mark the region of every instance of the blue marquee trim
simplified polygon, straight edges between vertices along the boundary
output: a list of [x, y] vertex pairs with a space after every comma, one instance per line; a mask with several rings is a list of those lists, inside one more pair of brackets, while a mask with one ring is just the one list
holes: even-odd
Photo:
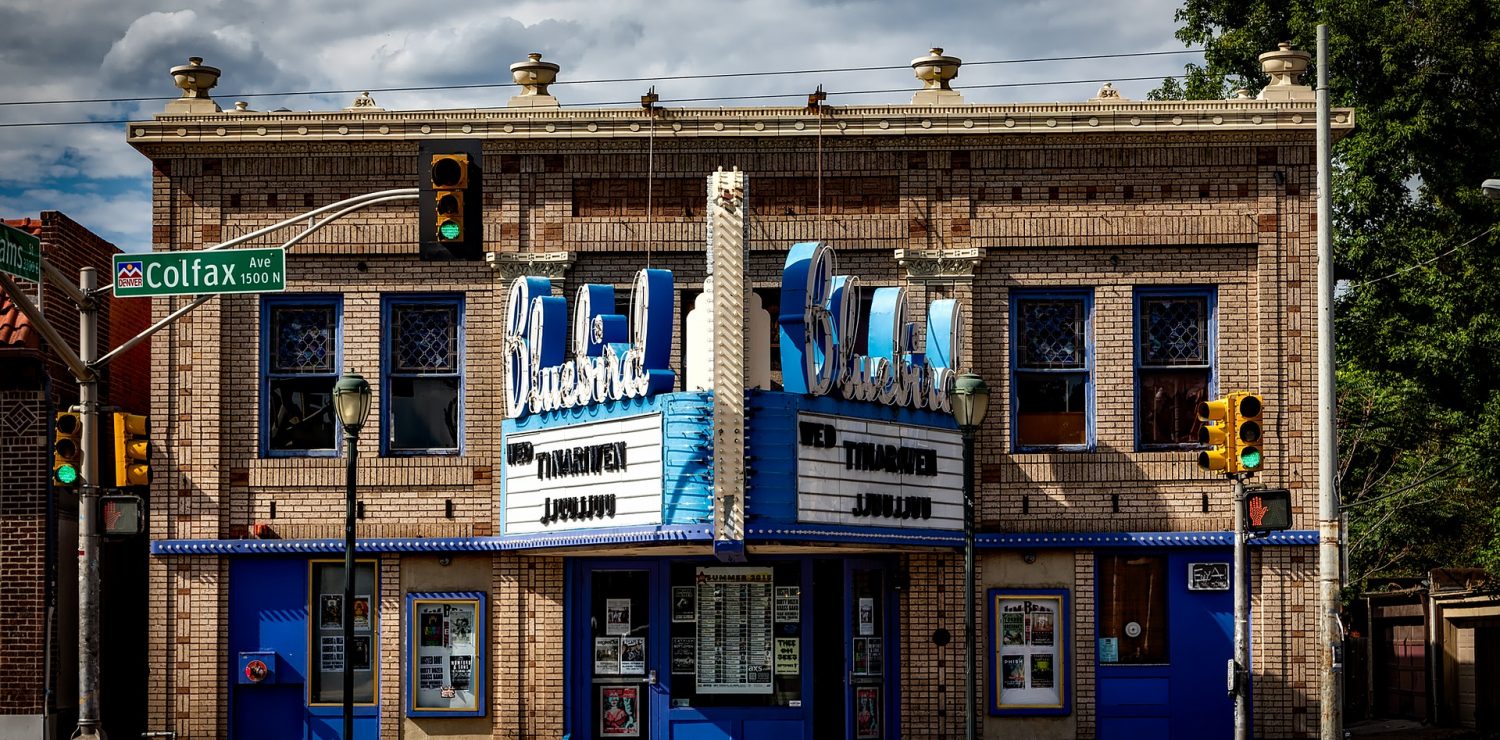
[[[632, 543], [709, 541], [712, 535], [708, 526], [653, 526], [610, 530], [579, 530], [562, 533], [503, 537], [407, 538], [367, 538], [356, 541], [356, 553], [495, 552], [539, 548]], [[157, 556], [194, 555], [303, 555], [343, 553], [343, 539], [241, 540], [156, 540], [151, 542], [151, 554]]]
[[813, 542], [900, 544], [927, 546], [962, 546], [964, 540], [962, 531], [926, 530], [904, 530], [892, 528], [852, 527], [792, 523], [755, 526], [747, 527], [747, 540], [757, 541], [778, 540], [789, 540]]
[[[1233, 533], [1225, 531], [1213, 532], [1127, 532], [1105, 533], [1019, 533], [981, 534], [976, 537], [976, 545], [981, 548], [1002, 548], [1131, 547], [1228, 547], [1233, 545]], [[1251, 545], [1318, 545], [1318, 532], [1313, 530], [1288, 530], [1249, 540]]]

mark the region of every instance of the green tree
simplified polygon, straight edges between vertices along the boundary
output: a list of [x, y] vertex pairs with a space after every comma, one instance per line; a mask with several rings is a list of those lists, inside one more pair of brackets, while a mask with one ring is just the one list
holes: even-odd
[[1328, 81], [1331, 104], [1355, 108], [1356, 129], [1334, 148], [1333, 207], [1337, 274], [1347, 287], [1337, 305], [1342, 501], [1350, 517], [1351, 580], [1357, 589], [1371, 575], [1418, 575], [1435, 566], [1483, 565], [1500, 574], [1500, 230], [1500, 202], [1484, 199], [1478, 183], [1500, 175], [1500, 0], [1345, 0], [1317, 3], [1306, 0], [1187, 0], [1177, 14], [1180, 41], [1205, 48], [1205, 64], [1188, 66], [1182, 81], [1168, 80], [1151, 97], [1159, 99], [1224, 99], [1233, 88], [1258, 89], [1267, 82], [1256, 57], [1283, 40], [1312, 51], [1319, 22], [1329, 25]]

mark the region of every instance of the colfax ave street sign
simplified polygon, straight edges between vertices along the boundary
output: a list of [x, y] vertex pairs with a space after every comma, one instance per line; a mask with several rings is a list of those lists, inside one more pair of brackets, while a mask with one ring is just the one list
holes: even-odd
[[115, 296], [130, 297], [235, 293], [279, 292], [285, 289], [285, 249], [279, 248], [229, 249], [218, 251], [168, 252], [116, 254], [113, 259]]
[[40, 243], [38, 238], [28, 233], [0, 223], [0, 270], [26, 280], [37, 281], [41, 280]]

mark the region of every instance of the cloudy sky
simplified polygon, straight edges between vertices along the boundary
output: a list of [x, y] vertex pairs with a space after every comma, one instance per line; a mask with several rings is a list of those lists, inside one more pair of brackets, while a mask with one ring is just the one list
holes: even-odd
[[[148, 119], [177, 94], [167, 70], [195, 55], [224, 71], [213, 97], [225, 108], [242, 98], [254, 109], [327, 110], [348, 106], [353, 94], [307, 95], [307, 91], [433, 86], [429, 91], [374, 93], [378, 104], [389, 109], [499, 106], [513, 93], [507, 66], [535, 50], [564, 67], [554, 92], [565, 105], [635, 100], [651, 82], [588, 83], [593, 80], [746, 72], [897, 66], [902, 69], [654, 82], [663, 101], [749, 95], [787, 95], [780, 100], [677, 103], [695, 106], [801, 103], [821, 83], [833, 104], [905, 102], [917, 85], [906, 65], [934, 45], [966, 61], [955, 87], [1111, 79], [1126, 97], [1138, 98], [1201, 54], [1032, 62], [1014, 60], [1181, 50], [1173, 15], [1181, 0], [972, 0], [968, 2], [916, 3], [881, 0], [757, 0], [733, 3], [704, 0], [553, 0], [546, 2], [478, 2], [454, 0], [203, 0], [179, 6], [146, 0], [0, 0], [0, 215], [10, 219], [59, 209], [127, 250], [149, 249], [150, 191], [148, 161], [126, 144], [122, 124], [22, 125], [43, 122], [110, 121]], [[968, 102], [1081, 101], [1095, 94], [1099, 82], [968, 89]], [[134, 100], [38, 105], [30, 102], [123, 98]], [[497, 86], [443, 91], [442, 85], [486, 85]]]

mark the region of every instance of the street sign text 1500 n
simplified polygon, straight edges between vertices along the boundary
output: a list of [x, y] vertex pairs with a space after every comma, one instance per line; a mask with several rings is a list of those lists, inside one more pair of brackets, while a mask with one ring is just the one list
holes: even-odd
[[113, 257], [115, 296], [130, 297], [235, 293], [279, 292], [285, 290], [285, 249], [279, 247], [212, 251], [117, 254]]

